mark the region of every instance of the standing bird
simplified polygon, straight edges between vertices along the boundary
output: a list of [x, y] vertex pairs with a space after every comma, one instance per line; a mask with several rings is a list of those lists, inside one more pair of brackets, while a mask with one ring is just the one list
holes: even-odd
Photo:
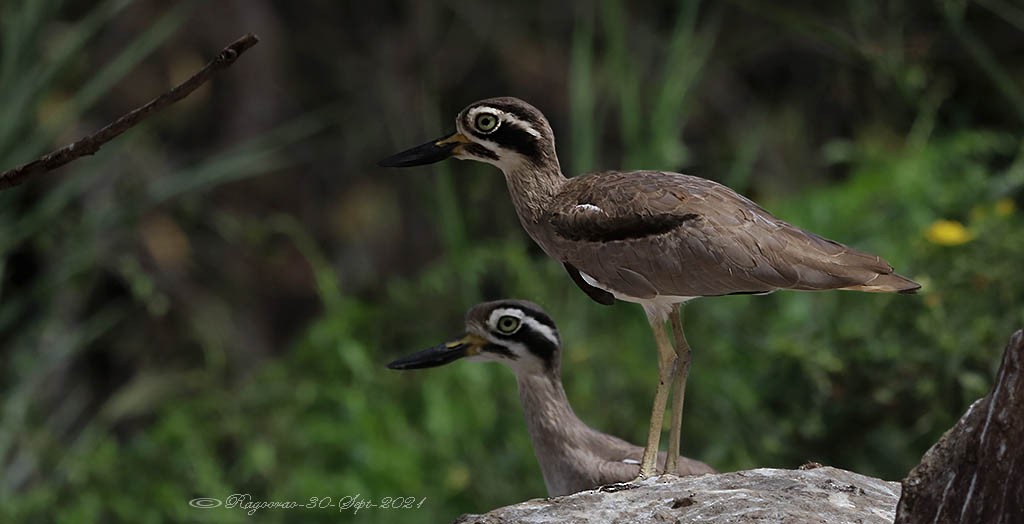
[[[403, 167], [433, 163], [451, 157], [494, 164], [504, 173], [509, 192], [523, 228], [548, 255], [562, 263], [574, 282], [590, 297], [601, 304], [611, 304], [616, 299], [638, 303], [645, 309], [659, 353], [659, 378], [639, 477], [654, 475], [663, 417], [670, 387], [675, 390], [667, 466], [670, 472], [677, 461], [686, 378], [689, 370], [690, 350], [682, 329], [682, 304], [696, 297], [736, 294], [762, 294], [784, 289], [812, 291], [838, 289], [877, 292], [914, 293], [920, 285], [895, 273], [886, 261], [800, 229], [774, 217], [758, 205], [721, 184], [698, 177], [662, 171], [599, 172], [566, 179], [560, 170], [552, 128], [539, 110], [517, 98], [505, 97], [476, 101], [458, 114], [455, 133], [386, 158], [380, 166]], [[670, 340], [664, 322], [672, 315], [675, 348]]]
[[[550, 497], [561, 496], [609, 484], [633, 480], [638, 474], [642, 449], [619, 438], [602, 433], [588, 426], [577, 417], [568, 401], [561, 381], [560, 364], [561, 359], [560, 338], [555, 323], [538, 305], [520, 300], [501, 300], [476, 305], [466, 313], [466, 333], [459, 339], [427, 349], [391, 362], [388, 368], [402, 370], [440, 366], [462, 358], [480, 361], [497, 361], [511, 368], [516, 376], [520, 399], [531, 441]], [[712, 473], [716, 471], [702, 462], [682, 457], [674, 473], [685, 475]]]

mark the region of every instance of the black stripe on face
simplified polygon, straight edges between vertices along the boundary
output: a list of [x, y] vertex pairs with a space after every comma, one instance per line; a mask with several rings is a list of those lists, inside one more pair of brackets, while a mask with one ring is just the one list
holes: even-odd
[[482, 351], [485, 351], [501, 355], [510, 359], [511, 360], [517, 360], [518, 356], [514, 354], [511, 350], [506, 347], [491, 343], [493, 344], [488, 344], [482, 348]]
[[500, 147], [514, 151], [526, 158], [533, 160], [538, 159], [541, 155], [540, 145], [537, 138], [513, 123], [503, 121], [497, 130], [489, 134], [481, 135], [474, 132], [478, 136], [483, 139], [497, 143]]
[[528, 329], [518, 331], [517, 335], [521, 335], [521, 340], [527, 348], [544, 362], [545, 368], [549, 370], [554, 367], [554, 360], [558, 347], [542, 334]]
[[[490, 102], [466, 109], [461, 115], [463, 128], [470, 134], [483, 140], [492, 141], [502, 148], [514, 151], [528, 159], [537, 160], [542, 156], [540, 138], [526, 131], [522, 126], [528, 126], [539, 133], [543, 133], [546, 126], [542, 116], [535, 115], [519, 106], [497, 102]], [[499, 126], [493, 132], [483, 133], [477, 130], [475, 122], [470, 117], [471, 112], [478, 109], [482, 112], [475, 112], [474, 118], [483, 113], [487, 113], [489, 109], [503, 112], [523, 122], [511, 122], [507, 119], [503, 119], [501, 114], [490, 111], [501, 120]], [[488, 151], [491, 155], [480, 154], [479, 156], [498, 160], [492, 151]], [[466, 146], [467, 151], [476, 152], [477, 150]]]
[[478, 158], [483, 158], [497, 161], [500, 158], [496, 154], [486, 147], [482, 145], [474, 143], [464, 145], [463, 149], [468, 153]]
[[[540, 359], [544, 364], [546, 369], [552, 369], [554, 366], [558, 346], [541, 333], [532, 330], [529, 326], [524, 323], [520, 329], [515, 333], [511, 335], [503, 335], [494, 331], [494, 335], [501, 339], [513, 341], [520, 343], [530, 352]], [[506, 351], [510, 350], [502, 347]]]

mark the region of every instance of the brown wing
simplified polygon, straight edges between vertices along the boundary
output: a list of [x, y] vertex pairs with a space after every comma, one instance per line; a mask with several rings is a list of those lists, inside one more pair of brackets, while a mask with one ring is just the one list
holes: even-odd
[[[579, 463], [589, 465], [580, 472], [588, 477], [587, 484], [592, 487], [633, 480], [639, 473], [639, 466], [644, 449], [616, 437], [591, 430], [593, 434], [585, 447], [591, 456], [581, 458]], [[682, 476], [718, 473], [715, 469], [703, 462], [680, 455], [675, 473]], [[667, 456], [666, 452], [659, 452], [657, 461], [660, 470], [664, 468]]]
[[778, 289], [822, 290], [847, 288], [871, 291], [905, 291], [918, 288], [916, 284], [894, 274], [886, 261], [800, 229], [778, 219], [748, 199], [715, 182], [682, 174], [644, 171], [598, 173], [570, 179], [547, 218], [564, 261], [614, 290], [640, 299], [661, 295], [696, 296], [766, 292]]
[[614, 296], [608, 292], [590, 285], [582, 278], [577, 268], [568, 263], [562, 263], [573, 282], [593, 300], [603, 305], [613, 305], [615, 301]]

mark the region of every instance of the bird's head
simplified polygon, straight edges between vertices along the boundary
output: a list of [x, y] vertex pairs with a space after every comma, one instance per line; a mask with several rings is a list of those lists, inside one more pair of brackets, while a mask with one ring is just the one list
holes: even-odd
[[396, 360], [388, 364], [390, 369], [405, 370], [441, 366], [460, 359], [501, 362], [514, 370], [518, 375], [548, 373], [558, 374], [560, 357], [560, 338], [554, 322], [539, 306], [530, 302], [518, 300], [501, 300], [476, 305], [467, 312], [465, 333], [454, 340], [418, 352]]
[[382, 167], [405, 167], [431, 164], [451, 157], [491, 163], [508, 173], [524, 167], [539, 166], [557, 162], [554, 146], [554, 136], [550, 125], [542, 113], [530, 104], [514, 97], [500, 97], [475, 102], [461, 111], [456, 119], [456, 132], [396, 154], [379, 162]]

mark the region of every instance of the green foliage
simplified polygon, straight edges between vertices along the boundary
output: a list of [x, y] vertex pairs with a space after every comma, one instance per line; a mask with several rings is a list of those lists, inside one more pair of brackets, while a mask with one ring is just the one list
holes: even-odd
[[[512, 374], [499, 366], [462, 362], [434, 370], [400, 373], [383, 368], [393, 357], [436, 344], [461, 331], [464, 309], [485, 298], [520, 297], [542, 304], [558, 323], [564, 342], [564, 381], [575, 410], [590, 425], [637, 443], [644, 439], [657, 366], [648, 326], [637, 305], [597, 306], [575, 288], [558, 265], [537, 251], [517, 226], [497, 173], [489, 166], [438, 165], [432, 174], [403, 179], [421, 195], [411, 222], [430, 221], [429, 252], [406, 273], [381, 271], [372, 290], [354, 289], [353, 277], [338, 270], [337, 256], [303, 219], [275, 212], [242, 218], [207, 201], [213, 187], [291, 165], [283, 148], [309, 139], [334, 112], [299, 117], [254, 140], [203, 155], [204, 161], [186, 167], [163, 159], [161, 140], [147, 126], [133, 131], [49, 186], [0, 192], [0, 275], [8, 276], [25, 253], [42, 263], [45, 277], [0, 279], [0, 407], [0, 522], [439, 522], [545, 494], [519, 408]], [[917, 296], [783, 292], [761, 297], [722, 297], [689, 304], [686, 333], [695, 351], [684, 426], [684, 453], [724, 470], [769, 466], [790, 467], [812, 460], [890, 479], [901, 478], [933, 441], [989, 386], [1003, 346], [1011, 331], [1024, 325], [1024, 212], [1024, 143], [1019, 136], [946, 116], [950, 86], [934, 63], [904, 53], [900, 26], [866, 2], [855, 2], [838, 22], [766, 2], [733, 2], [786, 38], [815, 39], [870, 72], [880, 91], [891, 89], [911, 124], [900, 128], [879, 111], [851, 124], [853, 135], [818, 147], [804, 139], [818, 114], [786, 101], [778, 108], [754, 107], [723, 140], [725, 152], [682, 144], [693, 114], [733, 14], [689, 1], [665, 20], [665, 40], [647, 40], [631, 27], [626, 3], [612, 0], [577, 10], [573, 34], [566, 39], [569, 99], [567, 173], [603, 167], [702, 167], [702, 174], [752, 194], [780, 218], [883, 257], [925, 287]], [[273, 240], [292, 246], [322, 311], [275, 355], [248, 353], [246, 333], [231, 329], [231, 313], [244, 302], [261, 299], [257, 283], [235, 290], [222, 283], [204, 301], [183, 301], [131, 245], [146, 213], [171, 214], [229, 246], [262, 246]], [[42, 128], [31, 113], [100, 28], [129, 2], [102, 2], [58, 39], [45, 63], [33, 60], [57, 5], [25, 1], [25, 9], [0, 11], [4, 42], [0, 74], [0, 116], [0, 165], [10, 165], [42, 152], [63, 123], [77, 121], [124, 74], [163, 42], [188, 7], [173, 9], [67, 105], [60, 126]], [[108, 396], [92, 402], [80, 381], [65, 390], [47, 385], [97, 346], [125, 354], [147, 354], [150, 332], [134, 326], [159, 323], [182, 360], [145, 362]], [[224, 498], [246, 492], [259, 501], [401, 497], [426, 498], [416, 510], [260, 510], [253, 517], [236, 508], [194, 509], [187, 502], [197, 497]], [[1009, 104], [1019, 99], [1013, 79], [955, 10], [941, 14]], [[838, 183], [762, 161], [768, 153], [840, 175]], [[95, 301], [111, 277], [126, 288], [127, 299]], [[606, 130], [622, 148], [607, 149]], [[813, 97], [802, 86], [793, 97]]]
[[[90, 522], [115, 519], [128, 522], [166, 522], [169, 518], [185, 521], [194, 516], [187, 504], [196, 485], [211, 491], [224, 488], [224, 478], [213, 467], [221, 449], [207, 447], [219, 430], [196, 435], [193, 416], [205, 412], [213, 413], [232, 398], [216, 365], [190, 372], [146, 370], [109, 397], [96, 401], [89, 390], [88, 377], [64, 378], [98, 346], [129, 355], [150, 343], [137, 334], [111, 340], [111, 333], [123, 333], [126, 324], [164, 318], [170, 305], [167, 295], [133, 249], [144, 217], [162, 213], [187, 213], [199, 190], [266, 173], [292, 163], [280, 150], [323, 129], [323, 116], [301, 116], [260, 137], [209, 154], [197, 164], [165, 165], [158, 161], [166, 149], [152, 124], [143, 124], [108, 145], [96, 156], [75, 161], [74, 170], [42, 177], [0, 194], [0, 392], [0, 522]], [[94, 72], [76, 71], [89, 80], [66, 99], [61, 91], [97, 33], [131, 2], [116, 0], [94, 5], [77, 24], [53, 28], [61, 2], [13, 2], [0, 5], [0, 32], [3, 36], [0, 88], [0, 161], [3, 170], [43, 154], [68, 129], [96, 127], [88, 113], [131, 71], [181, 26], [195, 2], [181, 2], [161, 15], [111, 62]], [[113, 281], [128, 287], [131, 300], [98, 301]], [[135, 438], [120, 441], [118, 433], [143, 418], [153, 424]], [[185, 393], [204, 391], [195, 404], [176, 403]], [[204, 318], [185, 324], [202, 338]], [[181, 208], [159, 207], [172, 197]]]
[[[33, 492], [34, 502], [18, 504], [18, 511], [30, 512], [60, 502], [70, 522], [108, 517], [139, 522], [200, 519], [216, 522], [245, 522], [240, 511], [221, 508], [198, 512], [181, 503], [194, 497], [250, 493], [258, 500], [295, 500], [352, 495], [427, 497], [420, 510], [364, 511], [343, 518], [356, 522], [412, 522], [441, 520], [545, 494], [519, 412], [512, 374], [498, 366], [461, 363], [435, 370], [403, 374], [382, 368], [389, 358], [445, 340], [461, 328], [461, 307], [447, 296], [460, 286], [468, 303], [486, 298], [471, 292], [495, 281], [500, 295], [528, 297], [544, 305], [559, 323], [566, 344], [565, 378], [569, 395], [581, 417], [597, 427], [641, 442], [655, 368], [650, 336], [641, 312], [633, 305], [599, 308], [575, 290], [553, 262], [528, 254], [522, 240], [486, 240], [432, 265], [414, 279], [391, 282], [386, 299], [373, 306], [339, 295], [325, 266], [320, 293], [330, 306], [283, 359], [267, 365], [237, 388], [222, 388], [208, 378], [193, 377], [195, 393], [160, 408], [149, 430], [124, 443], [90, 433], [62, 459], [74, 467], [57, 489]], [[1024, 155], [1004, 171], [982, 179], [972, 176], [1010, 143], [1005, 136], [963, 132], [920, 149], [882, 150], [868, 141], [851, 145], [853, 174], [848, 183], [790, 200], [768, 203], [779, 215], [797, 223], [814, 222], [822, 233], [886, 255], [903, 271], [927, 286], [919, 296], [896, 296], [837, 292], [709, 299], [690, 304], [687, 323], [695, 355], [684, 434], [685, 451], [725, 470], [767, 466], [790, 467], [812, 460], [898, 480], [938, 436], [957, 419], [971, 401], [986, 392], [1007, 334], [1021, 325], [1024, 282], [1015, 262], [1024, 256], [1024, 243], [1013, 232], [1024, 226], [1021, 213], [996, 204], [1008, 186], [1016, 187]], [[962, 218], [975, 239], [959, 246], [939, 246], [925, 240], [925, 230], [937, 218]], [[302, 511], [303, 522], [337, 522], [336, 510]], [[261, 510], [260, 521], [291, 521], [287, 511]]]

